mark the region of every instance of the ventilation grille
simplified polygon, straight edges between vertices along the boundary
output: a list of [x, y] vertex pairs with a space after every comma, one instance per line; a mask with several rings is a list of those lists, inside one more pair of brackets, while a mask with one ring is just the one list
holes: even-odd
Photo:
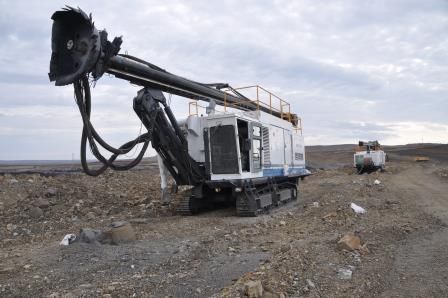
[[269, 166], [270, 166], [271, 162], [270, 155], [270, 149], [269, 132], [269, 128], [267, 127], [263, 127], [262, 130], [263, 151], [263, 153], [264, 160], [263, 164]]
[[295, 160], [303, 160], [303, 153], [295, 153]]
[[211, 169], [213, 174], [233, 174], [238, 173], [239, 169], [238, 164], [238, 159], [236, 145], [235, 129], [233, 125], [224, 125], [222, 126], [216, 126], [210, 128], [210, 142], [211, 164]]

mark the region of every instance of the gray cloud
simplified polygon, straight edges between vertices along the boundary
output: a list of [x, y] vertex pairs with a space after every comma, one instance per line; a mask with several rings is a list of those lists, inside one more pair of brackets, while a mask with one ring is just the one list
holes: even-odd
[[[222, 1], [218, 4], [202, 1], [107, 1], [95, 2], [82, 0], [75, 4], [92, 13], [98, 29], [106, 28], [111, 36], [124, 35], [123, 50], [157, 64], [171, 72], [200, 81], [209, 82], [223, 81], [238, 86], [259, 83], [285, 97], [302, 117], [307, 142], [314, 144], [355, 142], [364, 136], [392, 142], [416, 142], [411, 133], [429, 135], [433, 141], [448, 142], [447, 119], [448, 63], [445, 56], [448, 51], [448, 2], [432, 0], [427, 1], [409, 0], [363, 2], [357, 1]], [[72, 87], [53, 87], [47, 77], [50, 54], [51, 14], [63, 5], [54, 2], [0, 1], [0, 159], [53, 158], [71, 158], [71, 153], [79, 151], [80, 121], [73, 99]], [[93, 115], [95, 123], [114, 142], [119, 143], [135, 136], [141, 126], [132, 110], [132, 99], [139, 88], [113, 78], [103, 77], [93, 91]], [[184, 100], [173, 97], [172, 105], [177, 117], [185, 117], [189, 108]]]

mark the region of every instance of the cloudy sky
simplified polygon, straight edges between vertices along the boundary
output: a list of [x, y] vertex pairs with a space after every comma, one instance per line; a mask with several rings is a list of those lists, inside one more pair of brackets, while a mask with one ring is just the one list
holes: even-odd
[[[80, 7], [87, 12], [92, 12], [96, 26], [100, 29], [106, 28], [110, 36], [123, 35], [122, 51], [143, 58], [176, 74], [204, 82], [227, 82], [235, 86], [259, 84], [279, 94], [291, 103], [294, 111], [302, 117], [307, 144], [355, 143], [360, 139], [376, 139], [385, 144], [402, 144], [420, 142], [448, 142], [448, 0], [324, 1], [171, 1], [85, 1], [71, 2], [45, 1], [0, 1], [0, 160], [17, 159], [64, 159], [79, 158], [79, 141], [81, 133], [81, 121], [74, 101], [72, 86], [54, 87], [48, 80], [52, 13], [67, 4]], [[140, 124], [132, 109], [132, 100], [139, 88], [115, 78], [104, 76], [93, 90], [93, 123], [110, 143], [118, 145], [138, 135]], [[188, 112], [188, 101], [173, 97], [172, 106], [179, 118]]]

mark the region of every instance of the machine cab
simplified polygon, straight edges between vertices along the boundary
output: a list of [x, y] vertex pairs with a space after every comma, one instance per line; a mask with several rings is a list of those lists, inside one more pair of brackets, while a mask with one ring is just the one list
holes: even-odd
[[239, 117], [234, 114], [225, 114], [223, 115], [216, 115], [207, 119], [207, 127], [205, 130], [206, 163], [212, 180], [227, 179], [235, 179], [261, 177], [263, 168], [262, 125], [256, 119], [252, 119], [248, 117]]

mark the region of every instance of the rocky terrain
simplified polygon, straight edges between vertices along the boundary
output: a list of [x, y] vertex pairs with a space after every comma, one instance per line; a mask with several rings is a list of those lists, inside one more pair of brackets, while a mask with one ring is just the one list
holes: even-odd
[[[238, 218], [232, 208], [217, 210], [191, 217], [181, 217], [175, 211], [176, 200], [170, 207], [161, 206], [158, 171], [152, 163], [130, 172], [108, 172], [103, 176], [92, 178], [76, 171], [57, 172], [33, 170], [17, 171], [10, 164], [0, 177], [0, 297], [307, 297], [445, 297], [448, 290], [448, 255], [445, 250], [448, 239], [448, 164], [440, 151], [422, 146], [416, 154], [430, 156], [430, 162], [418, 163], [411, 159], [413, 153], [396, 151], [385, 172], [358, 176], [350, 165], [350, 157], [340, 163], [337, 150], [317, 150], [307, 155], [315, 173], [300, 183], [300, 199], [268, 214], [253, 218]], [[58, 245], [65, 235], [71, 233], [79, 235], [81, 229], [110, 229], [110, 224], [119, 221], [128, 221], [135, 231], [136, 240], [125, 243], [109, 244], [75, 242], [67, 246]], [[364, 214], [353, 212], [351, 202], [367, 210]]]

